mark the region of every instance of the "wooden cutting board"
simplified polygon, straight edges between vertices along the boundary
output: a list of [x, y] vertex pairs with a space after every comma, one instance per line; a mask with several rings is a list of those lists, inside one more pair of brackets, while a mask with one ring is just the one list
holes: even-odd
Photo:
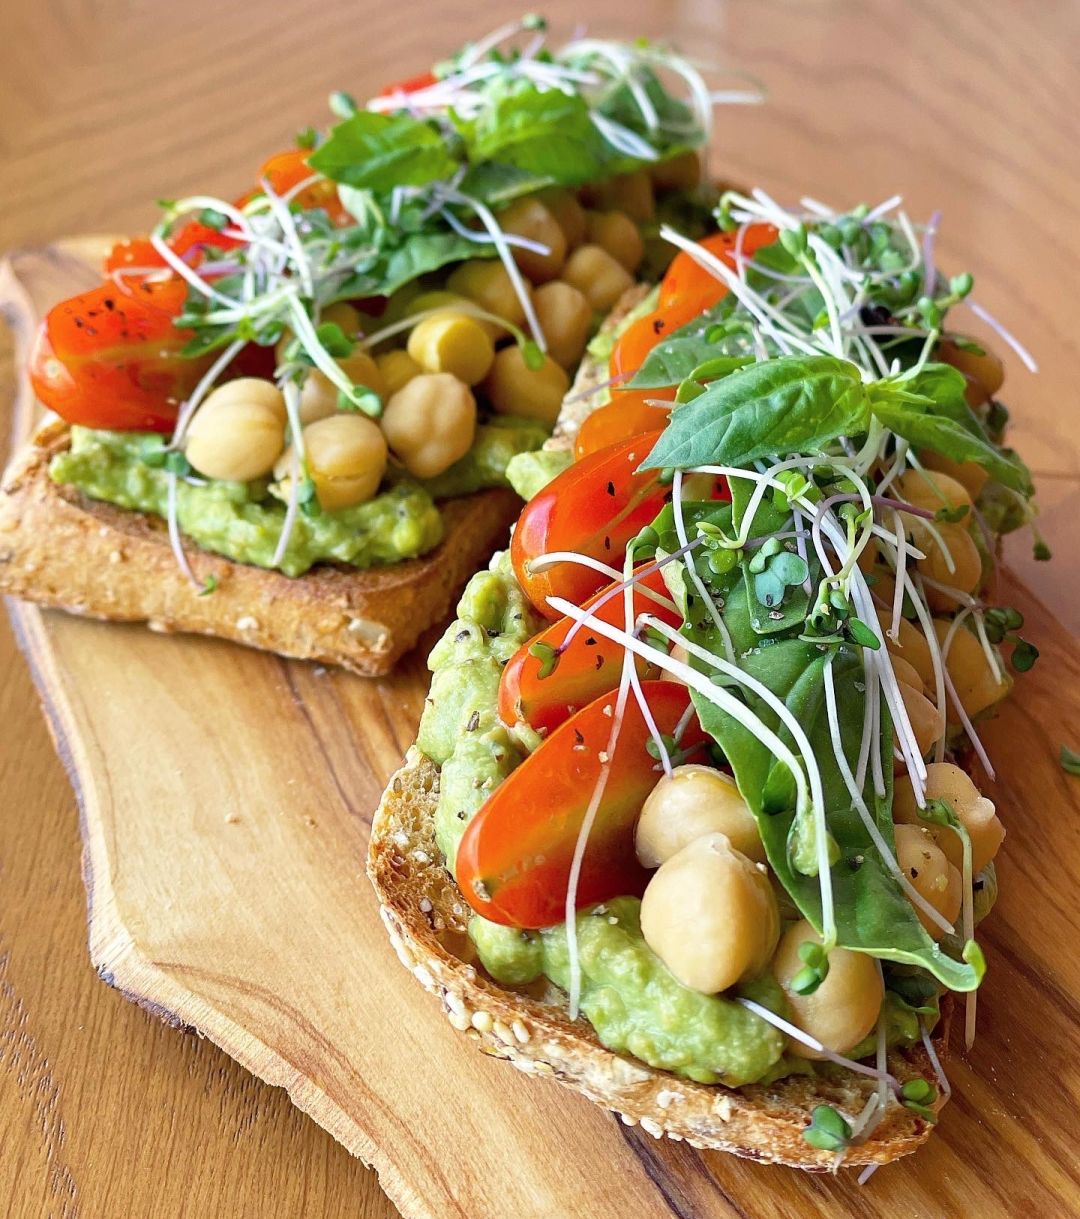
[[[159, 1017], [210, 1038], [261, 1079], [286, 1088], [293, 1101], [378, 1172], [383, 1186], [407, 1218], [634, 1219], [784, 1216], [1062, 1216], [1080, 1212], [1075, 1126], [1080, 1097], [1078, 1017], [1080, 914], [1080, 784], [1056, 764], [1060, 743], [1080, 746], [1080, 656], [1072, 636], [1006, 572], [1001, 598], [1022, 608], [1043, 657], [985, 736], [1001, 777], [990, 789], [1010, 830], [999, 869], [1002, 895], [983, 939], [990, 969], [980, 1002], [980, 1035], [972, 1053], [949, 1064], [955, 1092], [939, 1131], [917, 1156], [884, 1169], [862, 1188], [851, 1173], [824, 1179], [653, 1139], [550, 1082], [528, 1079], [474, 1051], [398, 963], [386, 940], [363, 868], [371, 815], [384, 783], [412, 740], [427, 688], [422, 649], [391, 678], [370, 681], [204, 639], [157, 636], [142, 628], [99, 624], [8, 603], [81, 807], [91, 958], [102, 978]], [[93, 281], [102, 241], [86, 237], [14, 256], [0, 273], [0, 303], [23, 342], [42, 308]], [[25, 391], [19, 399], [16, 435], [29, 430], [36, 410]]]

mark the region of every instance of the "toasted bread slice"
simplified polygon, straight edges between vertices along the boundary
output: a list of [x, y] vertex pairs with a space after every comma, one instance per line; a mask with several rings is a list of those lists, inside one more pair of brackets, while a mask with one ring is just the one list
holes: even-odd
[[[373, 822], [367, 870], [379, 897], [383, 920], [400, 959], [424, 987], [440, 998], [452, 1025], [474, 1041], [483, 1052], [505, 1059], [526, 1073], [551, 1077], [655, 1136], [684, 1139], [696, 1147], [719, 1149], [747, 1158], [815, 1171], [833, 1170], [836, 1156], [813, 1148], [801, 1137], [816, 1104], [828, 1104], [857, 1115], [877, 1086], [872, 1079], [827, 1063], [817, 1076], [792, 1076], [768, 1085], [751, 1085], [736, 1089], [696, 1083], [605, 1049], [586, 1019], [570, 1020], [565, 994], [556, 988], [516, 990], [498, 985], [483, 972], [465, 932], [470, 911], [439, 851], [433, 830], [439, 780], [438, 767], [415, 747], [389, 783]], [[932, 1124], [892, 1101], [868, 1140], [850, 1149], [842, 1162], [846, 1168], [886, 1163], [915, 1150], [929, 1135]], [[586, 395], [605, 380], [603, 367], [586, 357], [547, 448], [568, 448], [597, 400]], [[889, 1055], [889, 1070], [900, 1080], [934, 1075], [929, 1057], [922, 1045]], [[612, 328], [641, 301], [648, 289], [634, 287], [618, 303], [605, 325]], [[946, 998], [935, 1042], [939, 1056], [945, 1052], [949, 1002]]]
[[521, 502], [510, 490], [489, 490], [442, 503], [446, 538], [428, 556], [361, 572], [343, 565], [318, 565], [299, 578], [229, 560], [187, 544], [188, 561], [200, 582], [213, 575], [218, 584], [212, 595], [201, 596], [179, 568], [169, 542], [166, 523], [158, 517], [91, 500], [76, 489], [55, 483], [47, 473], [50, 459], [69, 445], [69, 429], [63, 424], [48, 425], [15, 456], [0, 487], [0, 592], [101, 620], [147, 622], [155, 631], [209, 634], [287, 656], [338, 665], [364, 675], [385, 674], [427, 628], [445, 615], [463, 584], [505, 540]]

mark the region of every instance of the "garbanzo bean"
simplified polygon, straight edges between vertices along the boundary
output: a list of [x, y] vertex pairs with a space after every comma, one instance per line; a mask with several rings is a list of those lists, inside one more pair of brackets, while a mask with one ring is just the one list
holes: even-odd
[[[338, 413], [338, 386], [318, 369], [313, 367], [308, 373], [300, 389], [299, 413], [302, 424], [306, 425]], [[354, 350], [350, 355], [335, 361], [354, 385], [363, 386], [384, 398], [386, 391], [385, 381], [373, 357], [365, 351]]]
[[585, 210], [572, 192], [564, 188], [551, 187], [537, 192], [536, 196], [550, 211], [563, 231], [566, 242], [567, 251], [574, 249], [585, 240]]
[[560, 280], [554, 280], [538, 288], [533, 295], [533, 303], [537, 318], [546, 340], [549, 355], [564, 368], [574, 368], [580, 360], [592, 329], [593, 311], [587, 299], [578, 289]]
[[645, 802], [637, 825], [635, 842], [638, 858], [644, 867], [656, 868], [697, 838], [714, 831], [725, 834], [734, 849], [753, 861], [764, 863], [766, 857], [754, 817], [733, 780], [716, 769], [703, 765], [690, 764], [675, 767], [670, 776], [662, 777]]
[[[909, 530], [915, 545], [927, 556], [917, 562], [918, 571], [937, 582], [970, 594], [978, 588], [982, 580], [983, 570], [981, 553], [967, 528], [962, 523], [934, 522], [937, 537], [918, 519], [909, 518]], [[926, 600], [932, 609], [938, 611], [954, 609], [959, 605], [955, 597], [928, 585], [926, 589]]]
[[391, 396], [404, 386], [410, 380], [424, 370], [405, 349], [395, 348], [376, 356], [375, 360], [384, 382], [386, 395]]
[[968, 383], [966, 396], [970, 405], [978, 406], [995, 396], [1004, 382], [1005, 372], [1003, 363], [994, 353], [984, 348], [982, 354], [966, 350], [951, 339], [943, 339], [936, 348], [934, 358], [952, 366], [964, 375]]
[[891, 655], [905, 660], [914, 667], [921, 679], [925, 689], [935, 689], [934, 669], [929, 646], [921, 631], [906, 619], [901, 618], [896, 641], [892, 640], [887, 633], [892, 627], [892, 611], [878, 607], [877, 615], [886, 646]]
[[946, 473], [909, 469], [896, 480], [895, 491], [896, 497], [925, 510], [935, 513], [943, 508], [954, 509], [965, 507], [970, 512], [961, 519], [966, 523], [970, 518], [971, 496], [966, 487]]
[[[1011, 687], [1002, 667], [1002, 680], [996, 680], [988, 659], [977, 637], [962, 625], [954, 633], [945, 662], [945, 667], [955, 687], [959, 701], [970, 718], [974, 718], [1001, 700]], [[951, 624], [950, 620], [934, 619], [934, 629], [942, 649]], [[951, 702], [948, 709], [949, 723], [959, 722]]]
[[958, 462], [929, 450], [924, 450], [919, 453], [919, 460], [927, 469], [947, 474], [966, 487], [973, 500], [977, 499], [989, 479], [989, 474], [980, 464], [972, 461]]
[[189, 425], [185, 446], [186, 458], [197, 471], [208, 478], [235, 481], [248, 481], [266, 476], [271, 472], [284, 447], [285, 408], [282, 394], [272, 383], [254, 378], [243, 378], [212, 391], [196, 412]]
[[636, 270], [644, 255], [644, 242], [637, 225], [624, 212], [614, 210], [605, 212], [587, 211], [586, 238], [588, 242], [598, 245], [609, 253], [631, 273]]
[[514, 326], [521, 328], [525, 321], [525, 312], [520, 298], [515, 290], [510, 275], [499, 259], [475, 259], [462, 263], [452, 272], [447, 281], [448, 288], [473, 302], [483, 309], [505, 319]]
[[[354, 413], [341, 413], [318, 420], [304, 427], [302, 432], [310, 476], [314, 482], [319, 505], [326, 511], [340, 510], [371, 499], [377, 491], [387, 467], [387, 444], [379, 426], [365, 415]], [[282, 482], [291, 476], [292, 449], [278, 461], [277, 472]]]
[[656, 191], [689, 190], [698, 185], [701, 178], [701, 160], [697, 152], [691, 150], [651, 163], [647, 170]]
[[472, 446], [476, 428], [476, 404], [472, 392], [464, 382], [449, 373], [424, 373], [414, 378], [387, 401], [381, 420], [382, 429], [392, 453], [410, 473], [419, 478], [434, 478], [466, 454]]
[[496, 219], [504, 232], [527, 238], [548, 247], [548, 252], [543, 254], [516, 246], [512, 248], [513, 257], [521, 271], [534, 283], [543, 283], [558, 276], [566, 257], [567, 242], [562, 229], [552, 212], [537, 197], [525, 197], [515, 201], [497, 215]]
[[891, 658], [892, 666], [897, 680], [909, 686], [922, 694], [925, 693], [925, 687], [921, 677], [913, 665], [902, 657], [894, 654]]
[[447, 372], [470, 385], [478, 383], [489, 372], [494, 356], [494, 346], [491, 338], [477, 320], [462, 314], [448, 312], [422, 319], [410, 333], [407, 346], [408, 354], [427, 371], [432, 373]]
[[605, 250], [594, 244], [581, 245], [571, 254], [562, 270], [562, 279], [581, 291], [595, 312], [607, 313], [625, 291], [633, 285], [634, 279], [625, 268]]
[[[805, 967], [798, 950], [804, 942], [822, 943], [820, 938], [807, 921], [802, 920], [790, 926], [784, 933], [772, 962], [773, 973], [783, 989], [792, 1011], [793, 1023], [834, 1053], [845, 1053], [862, 1041], [876, 1025], [884, 995], [884, 988], [874, 960], [870, 955], [836, 947], [828, 955], [828, 972], [816, 990], [807, 995], [797, 994], [791, 987], [791, 980]], [[812, 1059], [825, 1057], [794, 1038], [787, 1038], [787, 1049], [796, 1056]]]
[[499, 414], [535, 418], [548, 425], [554, 424], [569, 386], [569, 378], [565, 370], [549, 356], [544, 356], [542, 365], [537, 369], [532, 369], [526, 364], [520, 347], [514, 344], [500, 350], [496, 355], [483, 388], [492, 408]]
[[596, 183], [591, 183], [582, 188], [582, 196], [587, 205], [600, 210], [620, 209], [640, 223], [652, 220], [655, 214], [655, 202], [652, 183], [646, 171], [640, 170], [607, 179]]
[[775, 897], [765, 869], [734, 849], [724, 833], [711, 833], [695, 839], [660, 866], [647, 885], [641, 904], [641, 931], [647, 943], [676, 978], [691, 989], [714, 994], [760, 972], [771, 956], [779, 935], [779, 916]]
[[[434, 317], [447, 312], [459, 315], [468, 314], [468, 309], [476, 304], [466, 297], [457, 293], [444, 290], [433, 290], [416, 295], [409, 303], [405, 310], [405, 316], [412, 316], [427, 313]], [[506, 331], [504, 327], [486, 319], [473, 318], [486, 331], [494, 342], [505, 335]]]
[[[949, 861], [928, 830], [916, 825], [902, 823], [894, 826], [897, 863], [918, 894], [950, 923], [954, 925], [961, 911], [963, 886], [960, 872]], [[918, 907], [914, 907], [919, 920], [931, 938], [939, 940], [944, 933], [943, 929]]]
[[945, 718], [934, 703], [919, 690], [898, 679], [899, 688], [915, 737], [920, 755], [925, 756], [934, 743], [945, 734]]
[[[970, 776], [953, 763], [941, 762], [928, 764], [925, 791], [927, 800], [940, 800], [947, 804], [967, 831], [971, 841], [973, 873], [978, 873], [992, 861], [1003, 842], [1005, 831], [992, 801], [981, 795]], [[928, 824], [919, 817], [910, 778], [906, 775], [897, 779], [894, 790], [893, 815], [897, 823], [919, 825], [927, 828], [946, 858], [962, 875], [963, 849], [960, 836], [950, 827]]]

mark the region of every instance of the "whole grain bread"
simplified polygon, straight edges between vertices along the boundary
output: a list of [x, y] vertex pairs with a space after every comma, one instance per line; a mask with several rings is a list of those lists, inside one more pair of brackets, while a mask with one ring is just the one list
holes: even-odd
[[[557, 987], [514, 989], [496, 984], [481, 968], [465, 931], [470, 910], [444, 862], [433, 833], [440, 775], [436, 764], [414, 747], [387, 787], [373, 821], [367, 869], [379, 899], [382, 918], [401, 961], [442, 1004], [451, 1024], [489, 1055], [507, 1060], [521, 1071], [557, 1080], [654, 1136], [686, 1141], [696, 1147], [724, 1150], [746, 1158], [822, 1172], [836, 1168], [836, 1155], [813, 1148], [801, 1137], [816, 1104], [829, 1104], [852, 1116], [862, 1110], [876, 1085], [873, 1079], [827, 1063], [813, 1076], [794, 1075], [771, 1084], [735, 1088], [698, 1084], [605, 1049], [586, 1019], [570, 1020], [566, 997]], [[892, 1100], [868, 1139], [850, 1148], [843, 1160], [845, 1168], [887, 1163], [913, 1151], [928, 1137], [933, 1124]], [[547, 448], [568, 448], [596, 400], [587, 394], [604, 380], [603, 367], [586, 357]], [[932, 1079], [933, 1067], [922, 1045], [889, 1054], [889, 1070], [901, 1081], [920, 1076]], [[605, 324], [612, 328], [640, 302], [647, 290], [636, 286], [623, 297]], [[949, 1001], [934, 1039], [940, 1056], [946, 1048]]]
[[229, 560], [189, 544], [185, 550], [200, 584], [212, 575], [218, 583], [212, 595], [202, 596], [178, 567], [163, 519], [90, 499], [75, 488], [54, 483], [47, 470], [51, 458], [69, 445], [69, 429], [63, 424], [46, 425], [13, 459], [0, 486], [0, 592], [84, 616], [117, 621], [144, 622], [157, 631], [208, 634], [291, 657], [339, 665], [363, 675], [384, 675], [429, 626], [443, 618], [466, 579], [504, 542], [521, 502], [510, 490], [490, 490], [442, 502], [445, 538], [435, 550], [421, 558], [363, 571], [342, 565], [320, 564], [299, 578]]

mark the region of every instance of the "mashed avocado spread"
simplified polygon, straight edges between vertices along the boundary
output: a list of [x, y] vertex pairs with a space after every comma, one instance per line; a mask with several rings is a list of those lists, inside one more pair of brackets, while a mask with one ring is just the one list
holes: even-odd
[[[533, 421], [508, 419], [479, 426], [473, 447], [465, 457], [428, 484], [399, 480], [369, 501], [348, 508], [311, 516], [299, 512], [280, 569], [290, 577], [300, 576], [317, 562], [334, 561], [362, 569], [416, 557], [434, 548], [443, 538], [443, 524], [434, 500], [508, 484], [505, 471], [511, 456], [539, 448], [548, 432]], [[161, 465], [164, 438], [156, 434], [112, 432], [72, 427], [70, 449], [54, 457], [49, 470], [54, 481], [75, 486], [87, 496], [125, 508], [165, 516], [167, 500], [167, 476]], [[254, 566], [271, 567], [285, 516], [285, 505], [271, 495], [266, 480], [250, 483], [178, 480], [177, 513], [180, 531], [203, 549]]]

